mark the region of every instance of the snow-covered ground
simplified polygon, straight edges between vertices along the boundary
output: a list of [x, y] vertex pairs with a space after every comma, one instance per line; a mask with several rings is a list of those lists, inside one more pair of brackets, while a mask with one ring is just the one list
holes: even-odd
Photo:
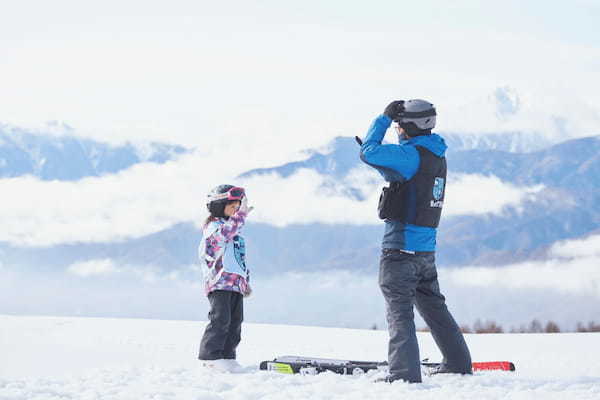
[[[423, 384], [407, 384], [399, 381], [393, 384], [373, 383], [373, 376], [341, 376], [328, 373], [315, 376], [284, 375], [258, 370], [258, 362], [283, 355], [300, 355], [324, 357], [380, 360], [385, 359], [387, 332], [377, 331], [276, 325], [245, 324], [237, 358], [247, 372], [238, 374], [222, 373], [202, 368], [196, 358], [198, 343], [206, 322], [118, 319], [47, 317], [0, 316], [0, 399], [193, 399], [197, 400], [238, 399], [437, 399], [600, 399], [600, 333], [465, 335], [475, 361], [510, 360], [516, 364], [516, 372], [480, 372], [471, 377], [448, 375], [425, 377]], [[439, 354], [429, 334], [419, 333], [422, 358], [439, 359]]]

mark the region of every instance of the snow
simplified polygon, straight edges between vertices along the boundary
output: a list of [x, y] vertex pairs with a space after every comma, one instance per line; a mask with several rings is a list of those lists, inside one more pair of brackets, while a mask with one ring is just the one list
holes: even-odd
[[[600, 399], [600, 333], [465, 335], [475, 361], [508, 360], [516, 364], [517, 372], [478, 372], [473, 376], [441, 375], [425, 377], [422, 384], [392, 383], [373, 383], [374, 374], [357, 377], [336, 375], [328, 373], [315, 376], [285, 375], [257, 370], [258, 362], [284, 355], [291, 355], [380, 360], [386, 358], [387, 332], [380, 331], [276, 325], [244, 324], [242, 342], [238, 350], [238, 360], [245, 368], [245, 372], [237, 374], [223, 373], [203, 368], [196, 359], [198, 343], [206, 322], [120, 319], [13, 316], [0, 316], [0, 400], [37, 399], [193, 399], [197, 400], [276, 399], [437, 399]], [[440, 356], [429, 334], [419, 333], [422, 357], [436, 362]]]

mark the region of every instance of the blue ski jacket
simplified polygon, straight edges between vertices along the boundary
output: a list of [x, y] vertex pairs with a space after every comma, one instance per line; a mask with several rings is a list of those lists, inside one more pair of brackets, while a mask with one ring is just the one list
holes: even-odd
[[[373, 121], [361, 146], [360, 157], [362, 161], [376, 169], [387, 182], [408, 180], [413, 177], [419, 168], [420, 158], [418, 151], [414, 146], [421, 146], [439, 156], [444, 156], [447, 148], [443, 138], [436, 134], [418, 136], [405, 140], [400, 140], [398, 144], [382, 144], [384, 136], [392, 121], [388, 116], [381, 115]], [[436, 245], [436, 228], [405, 224], [398, 220], [386, 219], [382, 248], [390, 248], [418, 252], [434, 252]]]

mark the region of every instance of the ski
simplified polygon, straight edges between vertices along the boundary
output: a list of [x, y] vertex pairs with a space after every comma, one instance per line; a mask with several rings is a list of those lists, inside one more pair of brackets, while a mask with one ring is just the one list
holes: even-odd
[[352, 360], [330, 359], [316, 358], [293, 356], [284, 356], [276, 358], [272, 361], [264, 361], [260, 363], [260, 370], [267, 370], [287, 374], [294, 374], [313, 375], [328, 371], [344, 375], [360, 375], [372, 370], [380, 369], [387, 370], [387, 362], [359, 361]]
[[[373, 370], [378, 370], [387, 371], [387, 362], [349, 360], [305, 357], [299, 356], [283, 356], [278, 357], [271, 361], [262, 361], [260, 364], [260, 370], [265, 370], [288, 374], [299, 374], [312, 375], [328, 371], [344, 375], [360, 375]], [[487, 362], [473, 362], [473, 371], [515, 371], [515, 367], [513, 363], [508, 361], [491, 361]], [[420, 364], [428, 371], [433, 371], [442, 364], [424, 361]]]
[[514, 363], [507, 361], [493, 361], [489, 362], [472, 362], [474, 372], [475, 371], [495, 370], [510, 371], [515, 371], [515, 367]]

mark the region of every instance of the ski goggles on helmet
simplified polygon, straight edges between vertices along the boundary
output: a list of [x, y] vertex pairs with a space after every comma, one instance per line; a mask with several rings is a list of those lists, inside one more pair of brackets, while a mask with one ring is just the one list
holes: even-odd
[[225, 200], [230, 201], [241, 200], [245, 196], [245, 192], [244, 188], [240, 187], [231, 187], [227, 192], [218, 194], [214, 194], [210, 196], [209, 200], [212, 201]]
[[395, 122], [402, 127], [403, 124], [411, 123], [415, 124], [418, 129], [431, 129], [435, 127], [436, 117], [437, 113], [435, 107], [431, 104], [423, 100], [414, 99], [416, 100], [402, 101], [397, 108], [397, 112], [393, 120]]

